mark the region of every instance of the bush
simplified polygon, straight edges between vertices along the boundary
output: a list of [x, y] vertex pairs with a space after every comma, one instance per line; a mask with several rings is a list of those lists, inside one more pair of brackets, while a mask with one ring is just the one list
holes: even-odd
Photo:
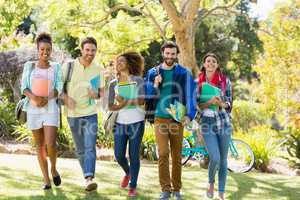
[[235, 100], [233, 103], [232, 118], [233, 116], [233, 126], [235, 131], [239, 131], [245, 132], [252, 127], [262, 125], [267, 123], [271, 117], [271, 116], [268, 115], [264, 109], [264, 107], [262, 104], [256, 103], [249, 101], [239, 100]]
[[284, 133], [285, 133], [286, 139], [284, 143], [287, 149], [287, 151], [290, 157], [285, 157], [289, 162], [291, 165], [292, 166], [297, 168], [300, 169], [300, 128], [298, 128], [290, 126]]
[[276, 140], [277, 132], [271, 129], [271, 128], [264, 125], [265, 126], [257, 126], [252, 128], [247, 131], [249, 132], [236, 132], [234, 136], [235, 137], [240, 139], [244, 141], [249, 144], [254, 153], [255, 157], [255, 168], [264, 172], [268, 171], [268, 166], [271, 158], [275, 156], [279, 150], [280, 144], [279, 145], [277, 138]]
[[144, 134], [141, 146], [141, 151], [142, 157], [147, 159], [150, 160], [157, 160], [155, 150], [156, 150], [155, 145], [156, 145], [155, 141], [155, 137], [154, 126], [146, 123], [145, 128]]
[[18, 122], [16, 121], [15, 116], [15, 106], [16, 106], [14, 102], [11, 102], [9, 101], [7, 96], [2, 93], [1, 92], [0, 105], [0, 136], [7, 138], [15, 137], [14, 136], [10, 134], [14, 131], [14, 126], [16, 126]]

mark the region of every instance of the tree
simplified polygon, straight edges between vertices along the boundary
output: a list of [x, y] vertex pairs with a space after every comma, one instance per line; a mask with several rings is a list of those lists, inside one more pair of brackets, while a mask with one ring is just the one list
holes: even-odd
[[[246, 12], [238, 12], [235, 6], [240, 1], [236, 0], [229, 1], [227, 0], [212, 1], [196, 0], [191, 1], [187, 0], [179, 0], [175, 1], [163, 0], [159, 1], [133, 0], [108, 0], [102, 1], [98, 0], [92, 1], [69, 1], [65, 0], [61, 1], [55, 0], [51, 0], [46, 2], [47, 6], [43, 1], [44, 10], [40, 12], [42, 17], [47, 23], [55, 35], [61, 38], [65, 37], [66, 32], [73, 37], [80, 38], [88, 34], [96, 36], [100, 40], [102, 51], [99, 52], [102, 58], [107, 59], [113, 55], [129, 49], [135, 49], [141, 51], [145, 50], [151, 42], [162, 39], [165, 40], [174, 37], [181, 50], [179, 57], [180, 63], [196, 72], [198, 68], [195, 52], [195, 38], [197, 29], [199, 25], [207, 16], [216, 15], [220, 17], [226, 14], [231, 15], [246, 16], [245, 20], [250, 20]], [[89, 10], [88, 14], [86, 14], [86, 10]], [[62, 8], [61, 4], [66, 5]]]
[[300, 92], [299, 88], [300, 82], [300, 53], [299, 49], [300, 45], [300, 2], [297, 0], [292, 0], [287, 3], [276, 8], [276, 10], [270, 16], [269, 20], [262, 26], [262, 30], [260, 34], [260, 37], [264, 44], [265, 48], [265, 54], [259, 59], [255, 68], [259, 76], [259, 81], [251, 87], [258, 100], [265, 105], [266, 108], [269, 113], [273, 114], [282, 115], [281, 119], [285, 123], [289, 122], [291, 117], [298, 113], [300, 109]]

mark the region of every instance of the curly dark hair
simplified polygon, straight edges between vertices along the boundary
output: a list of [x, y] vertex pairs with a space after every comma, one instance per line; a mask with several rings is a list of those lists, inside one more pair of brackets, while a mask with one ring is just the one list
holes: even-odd
[[49, 43], [52, 47], [52, 39], [50, 35], [50, 34], [44, 32], [42, 33], [41, 33], [37, 36], [36, 41], [37, 47], [40, 45], [38, 44], [42, 42], [46, 43]]
[[137, 76], [142, 76], [144, 69], [144, 59], [139, 53], [135, 52], [128, 52], [121, 54], [116, 58], [123, 57], [126, 59], [127, 63], [128, 71], [129, 69], [129, 74]]

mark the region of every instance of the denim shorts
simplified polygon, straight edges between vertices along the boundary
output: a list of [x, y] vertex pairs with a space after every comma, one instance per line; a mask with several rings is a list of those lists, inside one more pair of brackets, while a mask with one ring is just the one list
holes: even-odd
[[40, 129], [44, 126], [50, 126], [59, 127], [59, 113], [49, 113], [35, 114], [31, 114], [27, 113], [27, 128], [30, 130], [35, 130]]

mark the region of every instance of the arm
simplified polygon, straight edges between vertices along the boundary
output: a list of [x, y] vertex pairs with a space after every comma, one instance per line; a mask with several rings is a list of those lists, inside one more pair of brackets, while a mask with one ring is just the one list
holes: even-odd
[[145, 101], [144, 102], [145, 94], [144, 81], [141, 77], [137, 77], [139, 78], [136, 78], [137, 86], [138, 94], [138, 98], [129, 100], [127, 102], [128, 105], [138, 105], [136, 106], [144, 105]]
[[146, 75], [144, 80], [145, 88], [145, 99], [150, 99], [155, 97], [156, 95], [157, 97], [158, 92], [158, 88], [154, 86], [154, 73], [153, 69], [152, 69], [148, 71]]
[[185, 81], [186, 83], [185, 88], [186, 86], [185, 93], [186, 91], [185, 98], [186, 102], [187, 116], [190, 120], [193, 120], [195, 117], [197, 110], [196, 94], [197, 94], [195, 81], [194, 81], [192, 76], [190, 72], [188, 70], [186, 73], [186, 77]]
[[222, 97], [223, 105], [222, 107], [226, 109], [226, 111], [231, 112], [233, 99], [232, 85], [231, 82], [227, 77], [226, 79], [226, 88], [225, 95], [226, 96]]
[[[127, 101], [126, 101], [122, 98], [121, 97], [116, 95], [115, 92], [115, 90], [116, 82], [111, 82], [109, 86], [108, 97], [108, 107], [110, 111], [117, 111], [121, 109], [127, 105]], [[118, 103], [116, 103], [115, 99], [116, 99]]]
[[49, 95], [48, 99], [52, 99], [58, 97], [60, 95], [61, 95], [63, 88], [63, 76], [61, 66], [60, 64], [56, 64], [55, 72], [55, 76], [54, 89]]

